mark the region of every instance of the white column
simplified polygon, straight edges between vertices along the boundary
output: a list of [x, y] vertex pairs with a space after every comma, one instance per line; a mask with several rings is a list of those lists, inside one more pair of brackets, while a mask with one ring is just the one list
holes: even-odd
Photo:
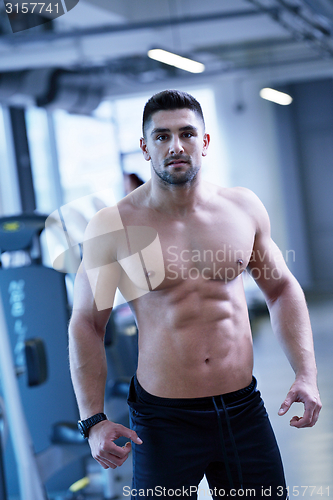
[[20, 496], [21, 500], [47, 500], [47, 496], [41, 481], [33, 448], [32, 440], [30, 434], [25, 417], [19, 391], [15, 370], [13, 357], [6, 324], [1, 294], [0, 295], [0, 378], [10, 433], [17, 464], [20, 490]]
[[1, 203], [2, 215], [15, 215], [22, 212], [18, 175], [17, 174], [16, 162], [10, 115], [8, 107], [3, 107], [0, 111], [0, 137], [4, 138], [4, 144], [1, 145], [3, 150], [3, 155], [0, 159], [0, 185]]
[[47, 116], [48, 132], [49, 142], [51, 157], [51, 161], [49, 173], [51, 181], [51, 185], [53, 186], [53, 204], [55, 210], [63, 205], [63, 192], [59, 168], [59, 162], [56, 138], [56, 134], [53, 115], [50, 111], [47, 111]]

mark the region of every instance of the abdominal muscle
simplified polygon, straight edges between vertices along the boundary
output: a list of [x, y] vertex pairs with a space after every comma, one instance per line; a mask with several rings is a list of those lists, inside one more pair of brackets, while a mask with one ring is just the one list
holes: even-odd
[[203, 280], [202, 283], [186, 280], [172, 289], [151, 292], [132, 303], [137, 319], [139, 331], [139, 356], [137, 374], [139, 382], [146, 391], [156, 396], [170, 398], [195, 398], [223, 394], [241, 389], [249, 385], [252, 379], [253, 358], [252, 339], [241, 275], [229, 283], [214, 280]]

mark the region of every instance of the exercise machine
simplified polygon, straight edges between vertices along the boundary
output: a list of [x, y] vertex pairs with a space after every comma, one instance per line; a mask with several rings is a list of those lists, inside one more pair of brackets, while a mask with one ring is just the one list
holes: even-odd
[[[76, 404], [69, 377], [67, 357], [67, 325], [69, 317], [64, 274], [43, 266], [41, 257], [40, 236], [45, 227], [45, 216], [32, 214], [0, 219], [0, 379], [6, 411], [6, 417], [14, 450], [21, 500], [47, 500], [45, 485], [56, 473], [67, 465], [91, 454], [89, 448], [75, 425], [78, 418]], [[108, 364], [108, 382], [106, 390], [106, 412], [110, 419], [124, 425], [129, 426], [128, 410], [126, 401], [130, 379], [136, 370], [138, 333], [132, 313], [127, 303], [114, 309], [106, 329], [105, 341]], [[106, 471], [97, 464], [99, 477], [98, 481], [103, 500], [121, 496], [122, 478], [126, 476], [127, 485], [131, 472], [131, 459], [116, 473], [111, 469]], [[4, 470], [1, 451], [0, 454], [0, 500], [7, 500]], [[75, 480], [83, 476], [86, 469], [82, 466], [75, 472]], [[44, 393], [39, 399], [33, 392], [36, 388]], [[59, 384], [59, 374], [65, 377]], [[63, 409], [55, 412], [54, 405]], [[126, 441], [125, 437], [119, 444], [123, 445]], [[48, 420], [44, 415], [53, 415]], [[68, 479], [67, 486], [73, 482]], [[58, 344], [62, 344], [60, 353]]]
[[[74, 432], [63, 426], [63, 430], [56, 433], [61, 443], [50, 446], [49, 436], [52, 428], [58, 422], [71, 421], [74, 427], [78, 417], [78, 413], [69, 375], [67, 355], [67, 327], [69, 315], [64, 275], [42, 265], [40, 236], [45, 226], [46, 217], [34, 214], [0, 218], [0, 381], [13, 450], [7, 453], [4, 468], [17, 469], [17, 479], [21, 500], [46, 500], [45, 482], [51, 480], [48, 487], [52, 488], [52, 475], [66, 463], [65, 456], [69, 446], [69, 433], [73, 438]], [[63, 471], [62, 484], [69, 484], [83, 473], [83, 464], [76, 460], [70, 471]], [[4, 497], [15, 489], [16, 484], [8, 484], [2, 487]], [[89, 450], [86, 444], [79, 445], [76, 440], [76, 446], [85, 448], [86, 454]], [[80, 453], [75, 449], [74, 458], [80, 458]], [[2, 474], [3, 485], [6, 474]], [[47, 351], [52, 354], [47, 357]]]

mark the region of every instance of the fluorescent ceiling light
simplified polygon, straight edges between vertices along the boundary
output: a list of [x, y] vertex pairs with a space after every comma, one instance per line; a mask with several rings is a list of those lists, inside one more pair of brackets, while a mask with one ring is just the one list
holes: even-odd
[[293, 99], [290, 95], [276, 90], [271, 88], [264, 88], [260, 90], [260, 96], [264, 99], [268, 100], [281, 105], [288, 105], [292, 103]]
[[198, 62], [178, 55], [161, 49], [153, 49], [148, 51], [148, 55], [150, 58], [158, 61], [178, 68], [192, 73], [202, 73], [205, 69], [204, 64]]

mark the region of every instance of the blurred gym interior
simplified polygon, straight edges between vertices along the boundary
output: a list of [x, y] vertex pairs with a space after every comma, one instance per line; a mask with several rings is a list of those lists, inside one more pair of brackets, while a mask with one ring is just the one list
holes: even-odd
[[[67, 328], [72, 306], [73, 282], [80, 259], [84, 231], [91, 217], [101, 208], [114, 204], [137, 185], [148, 180], [151, 173], [139, 147], [142, 111], [149, 96], [171, 87], [194, 94], [202, 106], [211, 140], [210, 152], [203, 162], [204, 179], [222, 186], [244, 186], [256, 192], [270, 215], [273, 237], [305, 293], [312, 322], [323, 410], [316, 426], [302, 431], [289, 427], [289, 413], [283, 418], [276, 414], [293, 380], [293, 373], [271, 329], [267, 310], [261, 293], [250, 276], [243, 274], [254, 341], [255, 373], [281, 449], [291, 497], [326, 498], [333, 495], [333, 400], [331, 359], [333, 352], [333, 109], [333, 0], [64, 0], [38, 5], [34, 12], [25, 10], [30, 3], [3, 1], [0, 8], [0, 298], [0, 500], [107, 500], [123, 497], [122, 486], [131, 484], [131, 460], [122, 468], [105, 471], [90, 457], [88, 446], [77, 431], [78, 412], [69, 374]], [[106, 390], [106, 412], [109, 418], [128, 426], [127, 385], [136, 368], [138, 331], [130, 309], [119, 295], [107, 328], [105, 342], [108, 364], [108, 380]], [[155, 59], [152, 50], [162, 49], [200, 64], [195, 71]], [[278, 103], [261, 89], [273, 89], [290, 101]]]

